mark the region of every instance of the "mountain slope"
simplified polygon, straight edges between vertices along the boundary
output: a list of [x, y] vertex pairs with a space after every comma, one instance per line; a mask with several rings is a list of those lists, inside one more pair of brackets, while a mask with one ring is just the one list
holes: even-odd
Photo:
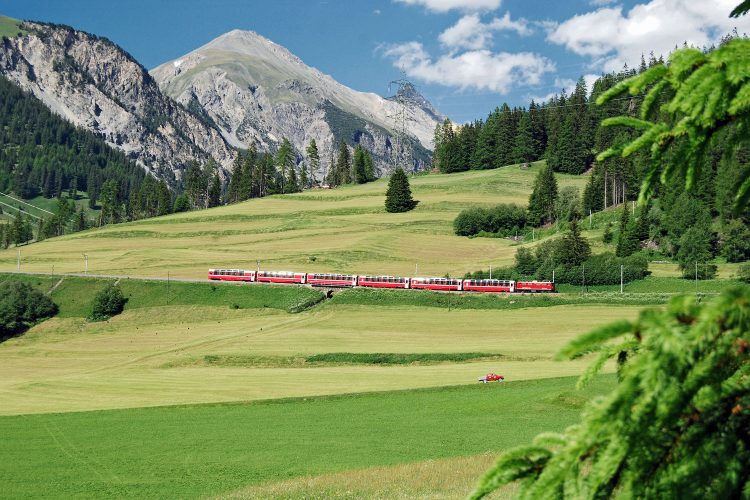
[[373, 152], [382, 171], [386, 170], [392, 158], [395, 117], [403, 111], [410, 138], [408, 142], [413, 158], [426, 158], [428, 149], [432, 149], [432, 137], [435, 125], [444, 118], [411, 87], [404, 109], [396, 99], [389, 100], [372, 93], [357, 92], [339, 83], [329, 76], [305, 64], [283, 47], [253, 32], [235, 30], [221, 36], [183, 57], [163, 64], [150, 71], [164, 93], [191, 109], [202, 110], [217, 125], [228, 142], [239, 147], [246, 147], [253, 142], [259, 143], [262, 149], [273, 149], [283, 137], [288, 137], [301, 153], [312, 138], [316, 139], [324, 165], [338, 142], [343, 139], [350, 144], [358, 142]]
[[126, 52], [108, 40], [64, 26], [25, 21], [20, 26], [26, 34], [2, 39], [0, 46], [0, 73], [37, 97], [53, 111], [75, 124], [95, 133], [146, 168], [169, 180], [179, 178], [184, 167], [192, 159], [204, 160], [210, 155], [225, 167], [231, 163], [234, 154], [219, 132], [203, 119], [187, 110], [162, 94], [157, 85], [145, 69]]

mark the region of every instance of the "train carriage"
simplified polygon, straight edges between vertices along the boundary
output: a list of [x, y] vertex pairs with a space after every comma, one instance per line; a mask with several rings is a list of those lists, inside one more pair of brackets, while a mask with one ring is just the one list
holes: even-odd
[[330, 273], [309, 273], [307, 276], [307, 283], [313, 286], [334, 287], [353, 287], [357, 286], [357, 275]]
[[554, 282], [546, 281], [516, 281], [516, 292], [529, 292], [533, 293], [544, 292], [554, 292], [556, 291]]
[[255, 281], [255, 272], [253, 271], [236, 269], [208, 269], [208, 279], [211, 280], [232, 281], [251, 282]]
[[300, 273], [284, 271], [279, 272], [277, 271], [258, 271], [256, 277], [256, 281], [268, 283], [291, 284], [306, 284], [306, 273]]
[[463, 290], [466, 291], [486, 292], [503, 293], [501, 292], [512, 293], [515, 291], [515, 282], [511, 280], [481, 279], [478, 280], [472, 279], [463, 281]]
[[362, 287], [383, 288], [401, 288], [408, 289], [410, 284], [410, 278], [389, 276], [358, 276], [357, 281], [357, 285]]
[[429, 277], [411, 278], [411, 289], [424, 289], [440, 291], [462, 291], [463, 281], [458, 279]]

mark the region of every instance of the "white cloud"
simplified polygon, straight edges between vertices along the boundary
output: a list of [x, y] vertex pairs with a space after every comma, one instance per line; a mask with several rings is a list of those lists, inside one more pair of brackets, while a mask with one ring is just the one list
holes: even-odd
[[554, 71], [554, 64], [548, 59], [533, 53], [509, 53], [505, 52], [495, 53], [485, 49], [471, 50], [458, 54], [450, 53], [433, 60], [420, 42], [410, 42], [386, 47], [383, 54], [393, 59], [395, 66], [404, 70], [407, 75], [427, 83], [437, 84], [462, 89], [488, 90], [493, 92], [508, 93], [515, 85], [538, 85], [545, 73]]
[[381, 10], [379, 9], [375, 9], [374, 11], [373, 9], [373, 14], [375, 15], [379, 15], [381, 14]]
[[625, 13], [621, 6], [599, 9], [585, 14], [577, 15], [551, 28], [547, 37], [550, 42], [562, 45], [577, 54], [590, 57], [606, 71], [617, 71], [626, 63], [632, 67], [638, 64], [642, 53], [647, 55], [652, 51], [657, 55], [666, 55], [684, 42], [700, 47], [718, 42], [721, 37], [736, 27], [741, 32], [750, 30], [750, 15], [734, 20], [727, 16], [737, 2], [733, 0], [696, 1], [690, 0], [652, 0], [648, 3], [638, 4]]
[[617, 0], [590, 0], [589, 2], [591, 5], [598, 6], [610, 5], [617, 2]]
[[460, 49], [476, 50], [486, 48], [491, 44], [495, 31], [510, 30], [516, 31], [520, 35], [527, 35], [531, 33], [526, 20], [522, 19], [515, 21], [511, 20], [508, 12], [501, 18], [495, 18], [485, 24], [481, 20], [479, 14], [471, 14], [463, 16], [457, 23], [444, 31], [438, 37], [443, 46], [453, 51]]
[[447, 12], [451, 10], [458, 10], [471, 12], [476, 11], [490, 11], [498, 9], [502, 0], [394, 0], [394, 1], [410, 5], [417, 5], [422, 6], [431, 11], [436, 12]]

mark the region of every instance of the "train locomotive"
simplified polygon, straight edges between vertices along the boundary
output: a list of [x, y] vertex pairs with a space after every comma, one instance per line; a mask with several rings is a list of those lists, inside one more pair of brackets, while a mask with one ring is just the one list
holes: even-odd
[[307, 285], [316, 287], [355, 288], [353, 287], [374, 288], [422, 289], [437, 291], [456, 292], [501, 293], [552, 293], [556, 291], [554, 282], [546, 281], [483, 279], [463, 279], [432, 277], [405, 277], [360, 275], [329, 273], [307, 273], [284, 271], [255, 271], [239, 269], [208, 269], [208, 280]]

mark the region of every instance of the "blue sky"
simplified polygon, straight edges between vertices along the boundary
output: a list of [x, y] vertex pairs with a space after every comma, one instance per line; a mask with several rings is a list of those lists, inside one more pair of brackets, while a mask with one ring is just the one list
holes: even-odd
[[601, 72], [621, 68], [623, 63], [638, 64], [641, 52], [665, 53], [684, 41], [698, 45], [710, 44], [736, 26], [740, 32], [750, 32], [750, 17], [731, 21], [726, 15], [739, 0], [583, 0], [561, 1], [523, 0], [296, 0], [255, 1], [247, 0], [130, 0], [117, 2], [106, 0], [0, 0], [0, 13], [13, 17], [60, 23], [110, 38], [149, 68], [179, 57], [233, 28], [253, 30], [283, 46], [306, 62], [354, 89], [388, 95], [388, 82], [405, 74], [429, 100], [455, 121], [462, 122], [485, 117], [490, 110], [506, 101], [512, 105], [526, 105], [531, 98], [542, 98], [572, 85], [572, 81], [585, 74], [589, 81]]

